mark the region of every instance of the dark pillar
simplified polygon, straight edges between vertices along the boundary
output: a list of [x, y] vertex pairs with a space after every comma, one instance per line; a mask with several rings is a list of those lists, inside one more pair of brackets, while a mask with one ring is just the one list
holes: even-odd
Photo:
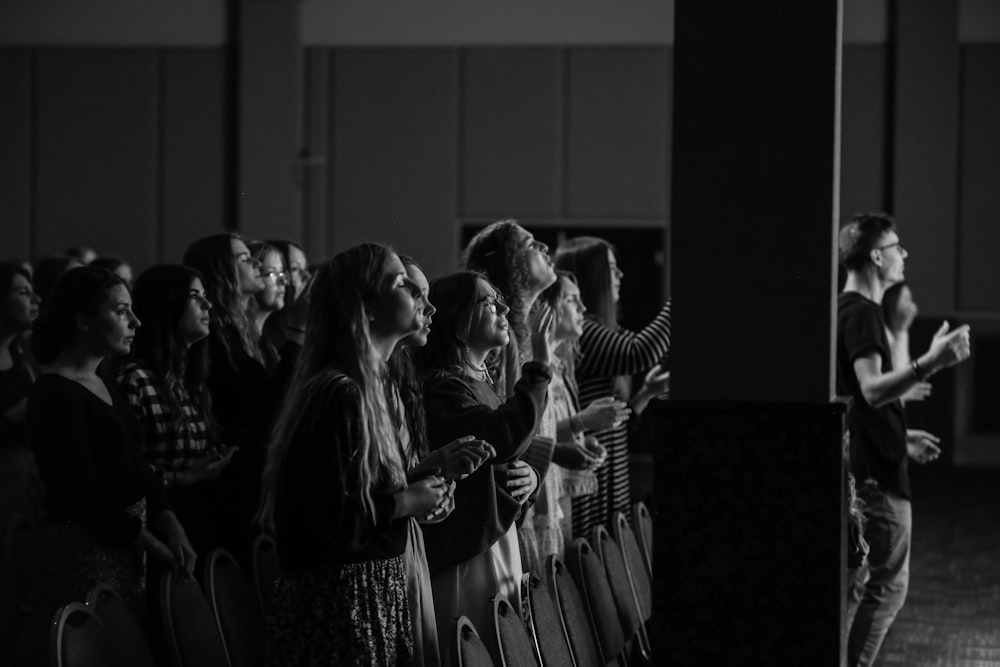
[[657, 443], [656, 554], [656, 661], [668, 665], [839, 665], [842, 646], [845, 573], [843, 542], [843, 405], [832, 403], [835, 332], [835, 240], [838, 218], [841, 1], [677, 0], [675, 19], [674, 165], [671, 266], [674, 313], [672, 400], [655, 407], [646, 415]]
[[301, 198], [298, 173], [300, 144], [301, 46], [299, 23], [299, 0], [234, 0], [231, 5], [235, 18], [238, 88], [235, 113], [238, 124], [236, 178], [237, 193], [236, 216], [239, 231], [251, 238], [287, 238], [301, 242]]

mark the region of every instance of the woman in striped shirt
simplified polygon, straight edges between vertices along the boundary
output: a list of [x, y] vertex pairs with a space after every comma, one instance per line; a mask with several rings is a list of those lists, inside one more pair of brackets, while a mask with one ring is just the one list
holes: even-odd
[[[623, 330], [616, 321], [621, 280], [624, 274], [618, 267], [613, 247], [605, 240], [594, 237], [578, 237], [561, 244], [554, 257], [557, 269], [570, 271], [577, 277], [581, 298], [587, 310], [580, 342], [580, 351], [575, 370], [581, 408], [610, 396], [629, 402], [633, 412], [639, 413], [651, 397], [665, 391], [666, 375], [660, 373], [657, 365], [669, 352], [671, 323], [669, 299], [651, 322], [639, 332]], [[598, 525], [609, 526], [616, 511], [628, 512], [631, 501], [630, 492], [627, 419], [615, 420], [610, 428], [593, 433], [607, 452], [607, 463], [597, 470], [598, 491], [594, 494], [573, 499], [573, 536], [589, 537], [591, 530]], [[632, 393], [630, 375], [647, 372], [646, 381], [638, 391]]]

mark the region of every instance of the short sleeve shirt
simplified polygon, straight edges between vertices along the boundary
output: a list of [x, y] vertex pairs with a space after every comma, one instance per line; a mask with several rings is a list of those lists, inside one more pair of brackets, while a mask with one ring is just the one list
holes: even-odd
[[907, 465], [906, 440], [906, 419], [902, 403], [898, 399], [878, 408], [870, 406], [863, 396], [854, 367], [855, 360], [874, 354], [881, 356], [881, 373], [892, 372], [892, 361], [881, 306], [856, 292], [846, 292], [840, 295], [838, 303], [837, 374], [837, 394], [853, 397], [852, 405], [848, 413], [848, 424], [851, 440], [850, 449], [851, 469], [860, 484], [871, 477], [888, 490], [908, 499], [910, 495]]

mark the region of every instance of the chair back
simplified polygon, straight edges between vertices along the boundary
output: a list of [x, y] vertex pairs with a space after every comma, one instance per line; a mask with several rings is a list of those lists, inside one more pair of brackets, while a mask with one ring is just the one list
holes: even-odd
[[254, 540], [251, 553], [251, 562], [253, 581], [262, 613], [266, 616], [275, 592], [277, 580], [280, 574], [280, 564], [275, 540], [270, 536], [261, 532]]
[[177, 576], [170, 570], [166, 570], [161, 578], [160, 602], [165, 641], [173, 667], [228, 667], [228, 662], [221, 634], [210, 605], [194, 577]]
[[618, 512], [615, 516], [615, 540], [621, 549], [629, 580], [638, 603], [641, 619], [644, 623], [652, 617], [652, 580], [645, 568], [645, 563], [641, 554], [641, 548], [631, 527], [624, 513]]
[[633, 506], [633, 524], [636, 528], [635, 532], [638, 540], [650, 579], [653, 579], [653, 521], [647, 506], [642, 501], [638, 501]]
[[576, 667], [599, 667], [604, 664], [594, 631], [591, 625], [585, 603], [564, 562], [557, 555], [549, 555], [546, 569], [551, 591], [557, 608], [562, 618], [572, 654]]
[[471, 621], [464, 615], [456, 619], [455, 626], [456, 658], [458, 667], [496, 667], [496, 666], [485, 645]]
[[563, 619], [553, 598], [544, 582], [533, 571], [523, 574], [521, 588], [521, 597], [522, 615], [525, 626], [534, 645], [539, 662], [546, 667], [575, 667]]
[[498, 594], [492, 600], [494, 624], [502, 663], [505, 667], [541, 667], [537, 655], [537, 648], [531, 639], [520, 616], [504, 595]]
[[120, 665], [131, 667], [157, 667], [154, 659], [144, 629], [128, 605], [114, 588], [102, 583], [94, 587], [87, 595], [86, 604], [102, 622], [109, 632], [113, 650]]
[[571, 545], [568, 565], [570, 572], [581, 590], [595, 636], [605, 665], [614, 662], [625, 647], [627, 637], [622, 627], [617, 605], [602, 562], [585, 539], [577, 538]]
[[57, 611], [50, 629], [49, 645], [50, 649], [50, 664], [54, 667], [132, 667], [126, 663], [119, 662], [112, 646], [111, 637], [107, 629], [90, 608], [83, 603], [75, 602], [67, 605]]
[[257, 597], [232, 554], [223, 548], [217, 548], [209, 553], [204, 572], [205, 581], [203, 587], [209, 599], [213, 613], [223, 640], [230, 667], [263, 667], [265, 654], [264, 641], [265, 623]]
[[26, 590], [26, 582], [30, 579], [27, 572], [29, 563], [29, 544], [34, 535], [36, 523], [26, 515], [10, 514], [4, 524], [0, 536], [0, 646], [15, 646]]
[[638, 647], [647, 659], [650, 655], [649, 643], [642, 620], [638, 600], [628, 575], [625, 561], [621, 549], [603, 526], [596, 526], [593, 531], [593, 543], [599, 560], [603, 563], [605, 575], [610, 588], [626, 640], [630, 642], [634, 638], [638, 639]]

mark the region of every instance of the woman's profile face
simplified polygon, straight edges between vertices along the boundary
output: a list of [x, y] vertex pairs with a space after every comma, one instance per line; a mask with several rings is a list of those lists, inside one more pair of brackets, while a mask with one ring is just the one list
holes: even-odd
[[420, 309], [418, 316], [419, 329], [405, 340], [406, 345], [421, 347], [427, 344], [433, 314], [437, 311], [429, 299], [429, 285], [425, 275], [419, 268], [412, 264], [405, 267], [408, 278], [419, 292], [420, 296], [418, 305]]
[[419, 291], [407, 275], [404, 265], [395, 253], [390, 253], [383, 267], [379, 294], [370, 306], [370, 320], [369, 327], [373, 336], [389, 338], [401, 338], [416, 333], [422, 325], [419, 314], [423, 310]]
[[564, 277], [560, 277], [562, 294], [555, 310], [556, 320], [556, 330], [555, 334], [556, 340], [570, 340], [578, 338], [582, 335], [585, 307], [581, 300], [579, 287], [572, 281]]
[[129, 354], [136, 330], [142, 324], [132, 311], [132, 301], [128, 289], [122, 285], [116, 285], [111, 288], [94, 315], [82, 315], [82, 333], [92, 346], [105, 355], [122, 355]]
[[289, 265], [287, 269], [288, 276], [293, 293], [293, 298], [297, 300], [301, 297], [309, 279], [309, 273], [307, 260], [302, 250], [295, 246], [290, 246], [288, 251], [289, 255]]
[[472, 313], [471, 318], [472, 323], [467, 342], [470, 348], [479, 352], [485, 351], [506, 345], [510, 342], [509, 325], [506, 316], [509, 310], [502, 297], [486, 280], [478, 279], [477, 284], [475, 301], [471, 304]]
[[187, 305], [182, 315], [178, 326], [182, 337], [188, 345], [203, 339], [209, 335], [210, 327], [210, 315], [211, 305], [207, 299], [201, 280], [197, 277], [192, 280], [189, 290]]
[[6, 330], [14, 332], [21, 332], [30, 328], [32, 323], [38, 316], [41, 299], [34, 291], [30, 281], [23, 275], [15, 274], [5, 295], [0, 312], [0, 325]]
[[256, 294], [257, 302], [261, 309], [267, 312], [271, 312], [284, 309], [287, 276], [282, 255], [276, 251], [271, 251], [266, 254], [261, 263], [260, 273], [265, 285], [264, 289]]
[[518, 225], [517, 230], [517, 243], [527, 266], [530, 279], [529, 287], [533, 290], [540, 292], [554, 283], [556, 279], [555, 269], [547, 245], [535, 239], [533, 235]]
[[613, 251], [609, 247], [608, 252], [608, 262], [610, 274], [610, 279], [612, 298], [613, 302], [617, 304], [620, 298], [620, 292], [621, 282], [624, 274], [618, 266], [616, 257]]
[[232, 253], [235, 264], [238, 288], [241, 294], [246, 295], [256, 294], [264, 289], [265, 285], [261, 276], [259, 263], [253, 259], [249, 250], [242, 240], [234, 238], [230, 240]]

